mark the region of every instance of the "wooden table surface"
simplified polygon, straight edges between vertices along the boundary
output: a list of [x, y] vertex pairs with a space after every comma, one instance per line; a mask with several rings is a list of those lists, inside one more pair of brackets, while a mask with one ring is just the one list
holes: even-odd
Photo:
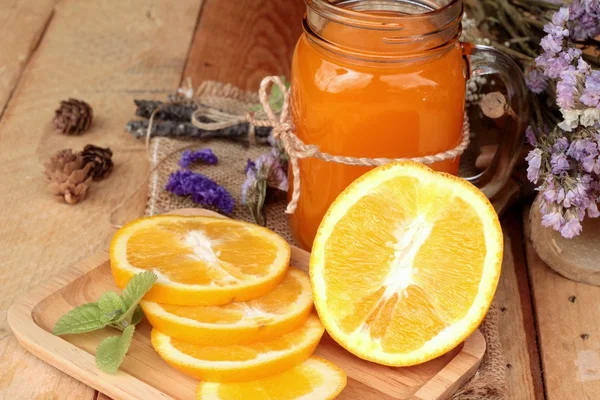
[[[225, 81], [247, 89], [256, 89], [263, 75], [289, 74], [291, 55], [301, 29], [300, 21], [305, 9], [302, 0], [3, 0], [0, 4], [0, 236], [0, 400], [61, 399], [93, 400], [105, 397], [25, 352], [7, 327], [6, 312], [13, 301], [54, 274], [105, 246], [113, 231], [108, 220], [110, 211], [142, 185], [148, 171], [143, 144], [123, 131], [125, 122], [134, 116], [133, 98], [163, 98], [189, 76], [196, 85], [207, 78]], [[505, 261], [496, 301], [502, 310], [501, 334], [511, 395], [510, 399], [600, 400], [600, 288], [571, 282], [556, 274], [541, 262], [526, 239], [522, 223], [525, 210], [515, 206], [502, 219], [506, 242]], [[46, 193], [41, 164], [61, 147], [81, 148], [88, 142], [113, 148], [116, 169], [110, 178], [94, 186], [87, 200], [76, 206], [57, 203]], [[59, 100], [71, 97], [86, 99], [95, 109], [94, 129], [82, 136], [68, 137], [55, 133], [51, 121]], [[143, 192], [128, 203], [127, 214], [135, 217], [142, 214], [146, 197]]]

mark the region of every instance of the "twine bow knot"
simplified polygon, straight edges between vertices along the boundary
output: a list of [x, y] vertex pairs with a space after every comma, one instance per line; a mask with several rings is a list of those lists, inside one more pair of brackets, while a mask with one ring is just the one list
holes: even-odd
[[[469, 123], [465, 112], [461, 141], [456, 147], [436, 154], [409, 158], [381, 158], [353, 157], [334, 155], [320, 151], [317, 145], [306, 144], [294, 134], [294, 127], [289, 116], [289, 91], [278, 76], [268, 76], [263, 79], [260, 85], [259, 99], [267, 119], [258, 119], [253, 115], [249, 114], [247, 118], [250, 123], [256, 126], [271, 127], [274, 138], [279, 139], [288, 155], [291, 167], [293, 187], [291, 199], [286, 209], [286, 213], [291, 214], [296, 210], [300, 195], [300, 175], [299, 160], [305, 158], [316, 158], [321, 160], [349, 165], [370, 167], [383, 165], [392, 162], [409, 160], [425, 164], [430, 164], [455, 158], [461, 155], [468, 146], [470, 140]], [[268, 96], [268, 90], [271, 84], [278, 85], [283, 95], [283, 105], [278, 118], [270, 104]]]

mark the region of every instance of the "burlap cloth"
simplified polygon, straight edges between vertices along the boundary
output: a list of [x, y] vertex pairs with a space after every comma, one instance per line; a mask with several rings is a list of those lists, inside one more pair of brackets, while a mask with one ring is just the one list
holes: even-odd
[[[187, 198], [176, 196], [164, 190], [169, 174], [179, 169], [178, 163], [180, 151], [191, 146], [195, 148], [210, 147], [220, 160], [217, 166], [197, 166], [192, 169], [206, 175], [225, 187], [237, 201], [231, 218], [252, 222], [252, 218], [246, 207], [241, 202], [241, 186], [245, 179], [245, 167], [248, 159], [254, 159], [270, 149], [265, 146], [257, 145], [251, 146], [242, 141], [238, 142], [216, 139], [205, 141], [173, 139], [161, 137], [152, 139], [149, 150], [153, 170], [149, 177], [148, 199], [146, 215], [154, 215], [181, 208], [200, 207]], [[507, 385], [505, 371], [505, 363], [498, 332], [499, 316], [497, 307], [493, 304], [479, 329], [485, 337], [487, 344], [487, 350], [480, 367], [473, 379], [458, 390], [451, 398], [455, 400], [507, 400]], [[228, 112], [243, 114], [259, 101], [256, 94], [242, 91], [230, 85], [217, 82], [205, 82], [199, 94], [199, 102]], [[267, 226], [293, 244], [293, 239], [289, 229], [287, 216], [284, 212], [286, 205], [286, 199], [279, 199], [268, 204], [265, 208]]]

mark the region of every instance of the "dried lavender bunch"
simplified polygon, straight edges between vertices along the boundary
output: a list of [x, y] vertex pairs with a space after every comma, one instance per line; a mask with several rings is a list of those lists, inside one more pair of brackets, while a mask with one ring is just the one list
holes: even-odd
[[[181, 138], [186, 137], [204, 139], [215, 138], [238, 139], [247, 139], [248, 135], [249, 123], [242, 123], [225, 128], [216, 130], [206, 130], [198, 128], [189, 123], [174, 121], [167, 121], [155, 120], [152, 125], [152, 129], [151, 133], [152, 137], [162, 137]], [[149, 124], [149, 120], [138, 120], [134, 121], [129, 121], [126, 125], [126, 130], [138, 138], [145, 137]], [[272, 129], [271, 127], [256, 127], [255, 131], [257, 142], [262, 143], [266, 142]]]
[[194, 164], [200, 163], [210, 165], [215, 165], [219, 162], [217, 157], [210, 148], [205, 148], [200, 150], [194, 151], [190, 150], [186, 150], [182, 152], [179, 162], [180, 167], [187, 169]]
[[137, 107], [136, 111], [136, 115], [145, 118], [150, 118], [155, 110], [159, 107], [162, 108], [155, 114], [154, 118], [158, 120], [168, 120], [185, 122], [189, 122], [193, 113], [198, 107], [196, 103], [189, 101], [179, 101], [175, 103], [165, 103], [160, 101], [135, 99], [134, 102]]
[[190, 196], [193, 201], [204, 206], [214, 207], [223, 214], [230, 215], [233, 211], [235, 201], [229, 192], [222, 186], [204, 175], [184, 169], [171, 173], [165, 188], [168, 191], [179, 196]]
[[[548, 134], [535, 123], [526, 132], [527, 139], [534, 148], [527, 157], [529, 180], [537, 184], [541, 200], [542, 224], [560, 232], [566, 239], [579, 235], [582, 229], [581, 222], [585, 217], [596, 218], [600, 215], [597, 204], [600, 200], [600, 71], [595, 70], [583, 59], [581, 50], [575, 47], [572, 39], [581, 39], [600, 33], [600, 1], [576, 0], [568, 7], [561, 7], [543, 28], [547, 35], [540, 41], [544, 52], [535, 59], [536, 76], [528, 78], [528, 85], [535, 94], [551, 88], [556, 95], [555, 101], [562, 118]], [[589, 18], [594, 18], [594, 24], [589, 22]]]

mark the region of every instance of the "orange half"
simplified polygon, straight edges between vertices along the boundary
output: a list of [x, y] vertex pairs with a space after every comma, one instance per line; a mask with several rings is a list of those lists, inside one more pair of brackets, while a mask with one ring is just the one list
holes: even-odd
[[408, 366], [428, 361], [449, 351], [466, 339], [479, 325], [491, 304], [500, 275], [503, 247], [503, 236], [496, 212], [482, 192], [465, 180], [443, 173], [437, 173], [423, 165], [411, 162], [389, 164], [372, 170], [351, 184], [334, 202], [323, 219], [315, 239], [310, 260], [310, 274], [316, 308], [327, 331], [340, 345], [361, 358], [391, 366]]

